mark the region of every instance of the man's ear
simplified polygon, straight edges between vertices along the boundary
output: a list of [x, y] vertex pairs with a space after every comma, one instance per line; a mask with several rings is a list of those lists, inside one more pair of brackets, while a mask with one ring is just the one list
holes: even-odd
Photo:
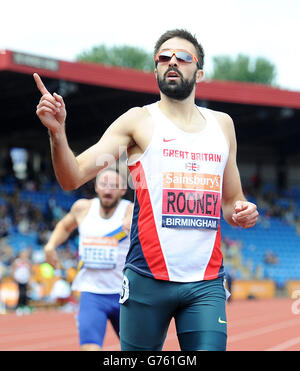
[[202, 69], [198, 69], [196, 75], [196, 83], [198, 83], [202, 81], [204, 76], [204, 71]]

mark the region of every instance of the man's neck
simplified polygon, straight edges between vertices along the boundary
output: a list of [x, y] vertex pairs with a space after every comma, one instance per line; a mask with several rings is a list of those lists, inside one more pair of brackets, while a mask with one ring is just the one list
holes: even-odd
[[179, 121], [184, 124], [188, 125], [193, 122], [195, 113], [197, 113], [197, 110], [195, 110], [195, 98], [193, 94], [192, 94], [186, 99], [182, 101], [171, 99], [161, 93], [161, 99], [159, 102], [159, 107], [165, 115], [173, 121]]
[[100, 216], [105, 219], [109, 219], [114, 213], [118, 206], [120, 201], [112, 207], [105, 207], [101, 206], [100, 209]]

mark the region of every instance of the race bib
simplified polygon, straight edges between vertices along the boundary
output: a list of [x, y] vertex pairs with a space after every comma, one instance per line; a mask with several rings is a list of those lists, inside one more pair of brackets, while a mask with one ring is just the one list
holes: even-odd
[[81, 260], [83, 261], [84, 267], [94, 269], [113, 269], [116, 267], [118, 255], [118, 242], [115, 238], [107, 237], [102, 237], [98, 238], [97, 237], [93, 238], [86, 238], [82, 240], [82, 244], [81, 249], [82, 253]]
[[221, 209], [221, 191], [220, 176], [217, 175], [181, 172], [164, 172], [163, 183], [162, 226], [168, 228], [189, 228], [214, 230], [218, 230], [220, 221]]

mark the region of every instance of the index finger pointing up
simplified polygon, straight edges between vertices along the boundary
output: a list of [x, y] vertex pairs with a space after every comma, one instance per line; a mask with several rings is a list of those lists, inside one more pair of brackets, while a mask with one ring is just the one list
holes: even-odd
[[33, 76], [36, 83], [37, 87], [41, 93], [42, 95], [46, 94], [50, 94], [49, 93], [42, 81], [40, 77], [37, 73], [34, 73]]

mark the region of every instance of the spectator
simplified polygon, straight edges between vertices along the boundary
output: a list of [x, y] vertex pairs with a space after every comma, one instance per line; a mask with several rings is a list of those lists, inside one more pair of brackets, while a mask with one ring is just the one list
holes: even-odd
[[13, 262], [12, 267], [12, 275], [14, 279], [18, 285], [19, 293], [19, 298], [18, 302], [17, 307], [19, 314], [28, 309], [28, 285], [31, 275], [32, 269], [32, 265], [29, 259], [29, 253], [26, 248], [19, 253], [19, 257]]
[[274, 254], [271, 250], [267, 250], [265, 254], [264, 260], [265, 264], [270, 265], [277, 265], [279, 262], [277, 257], [275, 253]]

